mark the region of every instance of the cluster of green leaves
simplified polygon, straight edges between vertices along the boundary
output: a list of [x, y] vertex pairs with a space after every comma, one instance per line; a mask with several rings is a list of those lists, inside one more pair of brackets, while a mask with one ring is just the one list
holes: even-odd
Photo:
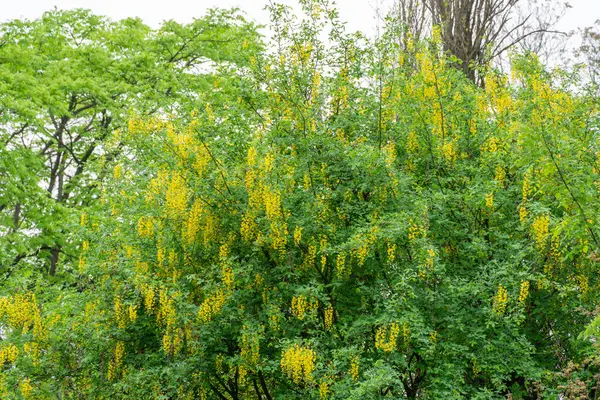
[[[232, 66], [218, 68], [210, 77], [187, 74], [159, 90], [174, 97], [153, 96], [167, 70], [149, 68], [140, 91], [120, 97], [119, 121], [129, 121], [118, 133], [102, 139], [106, 157], [93, 175], [96, 194], [72, 211], [69, 233], [76, 258], [69, 265], [70, 287], [18, 281], [19, 289], [37, 295], [3, 297], [0, 308], [6, 339], [0, 345], [3, 391], [7, 398], [213, 398], [217, 399], [540, 398], [595, 396], [597, 351], [590, 340], [580, 337], [598, 305], [600, 146], [598, 139], [598, 101], [574, 73], [547, 72], [533, 55], [514, 58], [512, 78], [490, 70], [484, 88], [476, 87], [444, 56], [436, 31], [430, 40], [400, 49], [393, 20], [378, 40], [346, 33], [329, 1], [302, 1], [305, 17], [299, 21], [284, 6], [271, 6], [273, 38], [270, 51], [257, 52], [258, 40], [243, 39]], [[1, 151], [34, 169], [19, 168], [17, 161], [4, 176], [12, 196], [48, 164], [28, 161], [36, 154], [8, 146]], [[179, 25], [166, 24], [165, 28], [178, 33]], [[218, 28], [204, 39], [219, 38]], [[126, 64], [136, 57], [116, 58]]]
[[[28, 270], [30, 275], [61, 275], [68, 280], [70, 265], [77, 260], [76, 239], [71, 237], [72, 226], [78, 224], [81, 209], [95, 208], [105, 177], [112, 175], [109, 164], [123, 155], [121, 147], [105, 145], [117, 132], [125, 128], [131, 114], [150, 115], [158, 113], [188, 112], [195, 107], [199, 93], [207, 90], [207, 77], [220, 70], [226, 76], [228, 70], [248, 63], [250, 54], [261, 48], [255, 25], [246, 22], [236, 11], [215, 10], [185, 26], [170, 20], [154, 31], [137, 19], [127, 19], [114, 22], [85, 10], [62, 11], [54, 10], [33, 21], [16, 20], [0, 25], [0, 124], [0, 151], [3, 167], [0, 173], [0, 263], [4, 280], [15, 271]], [[237, 49], [244, 43], [247, 51], [240, 53]]]

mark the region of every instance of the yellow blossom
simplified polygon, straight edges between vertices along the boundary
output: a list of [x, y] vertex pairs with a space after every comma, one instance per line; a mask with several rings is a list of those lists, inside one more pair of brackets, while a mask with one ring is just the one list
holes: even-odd
[[315, 352], [309, 348], [294, 344], [282, 352], [281, 366], [282, 370], [294, 383], [299, 384], [302, 382], [312, 382], [313, 380], [312, 374], [315, 368], [316, 356]]
[[540, 216], [537, 216], [532, 223], [533, 235], [536, 242], [537, 247], [541, 249], [545, 246], [546, 240], [548, 236], [549, 230], [549, 215], [544, 215]]
[[398, 324], [394, 322], [389, 326], [389, 330], [386, 326], [379, 327], [376, 331], [375, 345], [377, 349], [383, 350], [385, 352], [391, 352], [396, 349], [396, 344], [400, 329]]
[[502, 315], [506, 310], [507, 305], [508, 301], [508, 295], [507, 291], [502, 284], [499, 284], [496, 295], [494, 297], [493, 309], [495, 313]]
[[520, 304], [524, 304], [529, 294], [529, 288], [530, 284], [529, 281], [522, 281], [520, 286], [519, 297], [518, 301]]
[[494, 194], [495, 193], [491, 192], [485, 195], [485, 204], [488, 209], [493, 209], [494, 207]]

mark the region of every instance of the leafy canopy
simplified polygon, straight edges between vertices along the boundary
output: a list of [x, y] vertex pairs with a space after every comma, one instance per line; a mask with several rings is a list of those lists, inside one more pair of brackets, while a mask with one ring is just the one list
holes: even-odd
[[81, 238], [73, 288], [27, 288], [1, 299], [0, 308], [7, 338], [1, 345], [4, 396], [45, 398], [57, 393], [66, 398], [370, 399], [387, 398], [556, 398], [575, 389], [592, 393], [595, 349], [579, 338], [597, 304], [599, 147], [596, 97], [588, 96], [577, 74], [545, 71], [534, 56], [514, 58], [512, 77], [489, 71], [484, 89], [475, 86], [443, 55], [437, 35], [423, 43], [411, 43], [407, 51], [399, 51], [392, 25], [377, 41], [345, 33], [335, 10], [320, 3], [305, 1], [303, 21], [295, 20], [284, 6], [271, 6], [274, 33], [273, 50], [249, 56], [249, 63], [234, 74], [214, 73], [210, 86], [197, 93], [199, 106], [170, 115], [137, 113], [109, 143], [127, 155], [113, 160], [112, 178], [104, 181], [98, 212], [82, 214], [73, 234]]

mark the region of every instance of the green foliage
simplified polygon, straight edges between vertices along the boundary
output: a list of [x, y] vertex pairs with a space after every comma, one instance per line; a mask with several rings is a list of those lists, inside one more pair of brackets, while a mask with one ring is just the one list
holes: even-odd
[[[132, 113], [146, 115], [158, 113], [187, 112], [198, 102], [198, 94], [212, 85], [214, 71], [220, 71], [226, 78], [228, 70], [247, 64], [251, 54], [261, 47], [254, 25], [246, 22], [236, 11], [212, 10], [206, 16], [186, 25], [168, 21], [159, 30], [152, 30], [136, 18], [113, 22], [84, 10], [62, 11], [55, 10], [44, 14], [41, 19], [32, 21], [11, 21], [0, 26], [0, 121], [3, 127], [0, 136], [3, 169], [0, 174], [1, 250], [0, 263], [4, 276], [25, 269], [40, 276], [66, 273], [69, 279], [72, 262], [78, 258], [75, 239], [71, 236], [72, 226], [78, 223], [81, 209], [94, 213], [104, 180], [113, 173], [107, 165], [123, 155], [118, 140], [113, 140], [126, 125]], [[237, 51], [243, 43], [247, 51]]]
[[[3, 387], [6, 398], [214, 398], [218, 399], [547, 398], [594, 396], [599, 363], [593, 341], [579, 336], [595, 314], [598, 284], [599, 157], [597, 102], [574, 72], [546, 71], [533, 55], [514, 58], [512, 77], [488, 71], [484, 89], [475, 86], [444, 56], [437, 36], [400, 52], [392, 24], [378, 40], [348, 34], [327, 2], [303, 1], [304, 19], [296, 20], [285, 6], [270, 6], [274, 34], [271, 51], [260, 51], [258, 39], [241, 42], [243, 51], [226, 55], [228, 47], [209, 49], [206, 57], [236, 63], [216, 68], [210, 77], [185, 74], [164, 86], [150, 77], [162, 77], [182, 66], [178, 61], [163, 69], [155, 68], [157, 53], [164, 59], [177, 54], [176, 37], [193, 47], [230, 33], [227, 21], [214, 17], [224, 31], [188, 36], [177, 23], [167, 23], [154, 36], [137, 21], [123, 21], [111, 26], [138, 34], [113, 34], [115, 48], [131, 56], [119, 59], [124, 65], [148, 62], [146, 69], [130, 71], [144, 76], [139, 91], [119, 99], [121, 130], [102, 141], [107, 154], [93, 173], [95, 193], [82, 207], [64, 207], [69, 235], [78, 257], [69, 264], [71, 287], [38, 281], [36, 288], [0, 298], [0, 317], [6, 333], [0, 352], [4, 364]], [[47, 167], [32, 151], [0, 148], [16, 160], [0, 178], [6, 180], [8, 204], [15, 204], [21, 186]], [[156, 47], [137, 51], [150, 35]], [[42, 189], [27, 195], [45, 197]], [[21, 274], [16, 287], [26, 288]], [[597, 322], [587, 333], [595, 336]]]

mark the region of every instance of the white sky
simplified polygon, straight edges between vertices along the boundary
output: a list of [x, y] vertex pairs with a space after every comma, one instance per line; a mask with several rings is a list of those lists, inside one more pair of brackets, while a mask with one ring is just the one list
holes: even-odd
[[[245, 11], [251, 20], [264, 24], [268, 24], [268, 13], [262, 9], [268, 0], [135, 0], [0, 0], [0, 21], [18, 18], [36, 19], [44, 12], [55, 6], [60, 9], [81, 8], [88, 8], [97, 14], [106, 15], [113, 19], [135, 16], [140, 17], [149, 25], [156, 26], [163, 20], [173, 19], [182, 22], [190, 21], [194, 17], [202, 16], [207, 8], [214, 7], [238, 7]], [[338, 6], [342, 20], [347, 21], [349, 30], [361, 30], [367, 33], [372, 33], [375, 26], [374, 9], [376, 4], [390, 4], [393, 0], [337, 0]], [[567, 0], [573, 7], [568, 12], [561, 23], [560, 28], [566, 31], [591, 25], [600, 18], [600, 0]], [[278, 0], [278, 2], [292, 5], [297, 4], [296, 0]]]

